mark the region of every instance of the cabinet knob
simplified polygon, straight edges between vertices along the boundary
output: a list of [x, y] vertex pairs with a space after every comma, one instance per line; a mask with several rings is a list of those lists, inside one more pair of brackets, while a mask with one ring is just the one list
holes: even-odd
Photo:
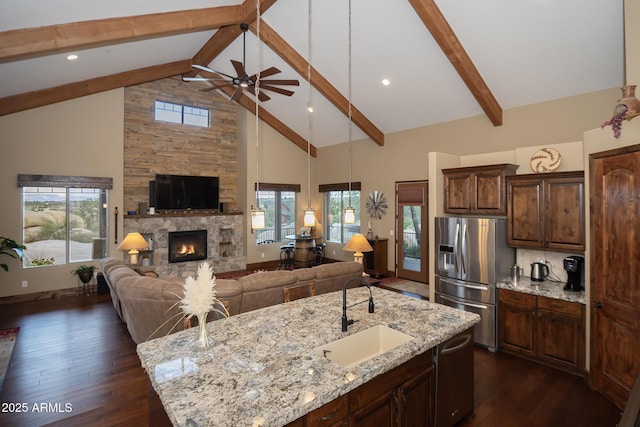
[[603, 306], [603, 304], [601, 302], [595, 301], [594, 300], [593, 305], [596, 308], [602, 308]]

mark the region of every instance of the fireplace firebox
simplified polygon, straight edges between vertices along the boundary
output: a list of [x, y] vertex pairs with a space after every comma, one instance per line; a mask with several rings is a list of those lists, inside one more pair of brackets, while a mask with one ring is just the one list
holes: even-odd
[[207, 230], [194, 230], [190, 231], [168, 232], [168, 259], [169, 263], [174, 263], [192, 261], [205, 260], [207, 257]]

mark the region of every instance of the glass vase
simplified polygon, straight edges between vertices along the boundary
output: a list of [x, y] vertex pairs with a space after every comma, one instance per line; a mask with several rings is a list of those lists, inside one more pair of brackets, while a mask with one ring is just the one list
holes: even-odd
[[202, 313], [197, 315], [198, 323], [197, 332], [197, 336], [192, 342], [192, 350], [197, 351], [203, 351], [209, 348], [211, 343], [206, 328], [207, 313]]

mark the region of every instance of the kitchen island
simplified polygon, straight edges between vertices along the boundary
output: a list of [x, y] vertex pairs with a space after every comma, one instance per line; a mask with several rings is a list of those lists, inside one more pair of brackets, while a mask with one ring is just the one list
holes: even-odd
[[[335, 292], [256, 310], [206, 324], [213, 344], [210, 350], [198, 353], [190, 351], [190, 341], [196, 336], [196, 329], [187, 330], [142, 343], [137, 350], [143, 367], [148, 373], [151, 383], [172, 423], [177, 426], [276, 426], [285, 425], [326, 404], [333, 401], [375, 378], [427, 352], [479, 322], [478, 315], [377, 288], [372, 289], [376, 313], [367, 313], [368, 288], [357, 288], [347, 291], [347, 305], [363, 302], [347, 309], [348, 317], [357, 321], [345, 333], [341, 332], [342, 292]], [[382, 324], [415, 338], [392, 350], [349, 368], [344, 368], [325, 357], [317, 348], [341, 338]]]

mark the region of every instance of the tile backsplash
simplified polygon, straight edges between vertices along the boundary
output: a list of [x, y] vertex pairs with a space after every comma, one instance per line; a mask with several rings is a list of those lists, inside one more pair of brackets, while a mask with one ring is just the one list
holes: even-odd
[[537, 250], [517, 249], [516, 254], [516, 261], [518, 266], [523, 267], [524, 275], [529, 278], [531, 271], [531, 264], [537, 261], [543, 257], [546, 261], [550, 271], [549, 279], [554, 280], [558, 280], [563, 283], [566, 283], [567, 279], [567, 273], [564, 269], [563, 259], [572, 254], [564, 253], [552, 252]]

